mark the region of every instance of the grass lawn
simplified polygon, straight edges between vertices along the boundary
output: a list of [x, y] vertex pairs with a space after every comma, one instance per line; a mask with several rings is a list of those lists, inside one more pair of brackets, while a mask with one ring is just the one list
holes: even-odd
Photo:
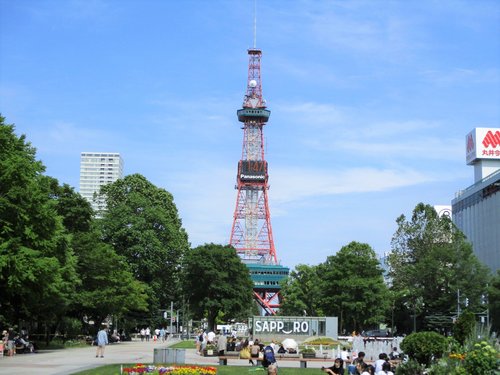
[[168, 348], [181, 349], [195, 349], [196, 347], [196, 345], [194, 341], [190, 340], [186, 340], [178, 342], [175, 344], [167, 347], [170, 347]]
[[[267, 372], [262, 367], [236, 366], [215, 366], [217, 369], [217, 375], [267, 375]], [[75, 373], [74, 375], [116, 375], [120, 374], [120, 365], [106, 365], [108, 366], [103, 366], [96, 369]], [[287, 375], [314, 374], [318, 375], [322, 373], [318, 368], [313, 369], [313, 368], [304, 369], [298, 368], [279, 368], [278, 375]]]
[[[217, 375], [267, 375], [267, 372], [261, 367], [239, 366], [213, 366], [217, 368]], [[107, 365], [91, 370], [75, 373], [74, 375], [120, 375], [120, 365]], [[281, 367], [279, 370], [279, 375], [285, 375], [314, 374], [318, 375], [323, 373], [317, 368], [310, 368], [306, 369], [296, 368], [285, 368]], [[175, 345], [169, 346], [169, 348], [184, 349], [195, 349], [195, 342], [192, 340], [187, 340], [176, 343]], [[124, 364], [123, 367], [132, 367], [134, 364]]]

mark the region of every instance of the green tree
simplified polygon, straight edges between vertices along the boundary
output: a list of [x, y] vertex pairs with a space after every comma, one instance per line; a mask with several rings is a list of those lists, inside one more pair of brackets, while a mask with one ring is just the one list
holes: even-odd
[[102, 187], [101, 194], [105, 197], [107, 204], [107, 209], [100, 221], [104, 240], [108, 244], [112, 245], [118, 255], [124, 256], [135, 278], [147, 284], [149, 288], [149, 300], [151, 317], [158, 316], [159, 309], [170, 305], [170, 301], [180, 301], [180, 270], [184, 252], [189, 248], [188, 239], [171, 194], [165, 190], [155, 186], [144, 177], [138, 174], [134, 174]]
[[492, 279], [490, 284], [488, 288], [487, 299], [489, 311], [489, 315], [492, 319], [491, 320], [491, 327], [492, 331], [496, 332], [500, 332], [500, 270], [498, 270], [496, 274]]
[[383, 279], [383, 273], [374, 250], [367, 244], [352, 242], [333, 255], [327, 258], [326, 262], [318, 265], [318, 274], [321, 280], [320, 288], [321, 292], [319, 304], [326, 315], [339, 317], [339, 328], [341, 332], [354, 330], [358, 331], [375, 326], [384, 321], [385, 314], [388, 309], [390, 302], [388, 291]]
[[64, 228], [61, 217], [57, 214], [55, 201], [52, 196], [53, 179], [43, 175], [44, 165], [36, 159], [36, 152], [24, 135], [17, 137], [14, 132], [14, 126], [5, 124], [4, 118], [0, 116], [0, 282], [2, 324], [16, 324], [21, 321], [28, 322], [37, 321], [39, 329], [44, 327], [48, 330], [54, 330], [57, 323], [67, 310], [76, 286], [81, 282], [76, 273], [76, 259], [70, 247], [69, 240]]
[[453, 328], [453, 338], [455, 339], [462, 345], [464, 344], [467, 338], [475, 333], [476, 325], [476, 321], [475, 314], [468, 310], [464, 310], [458, 318]]
[[77, 288], [73, 305], [74, 313], [82, 322], [90, 320], [94, 321], [95, 328], [100, 327], [101, 323], [109, 316], [123, 316], [132, 311], [148, 311], [148, 297], [145, 284], [135, 279], [124, 257], [118, 255], [110, 245], [103, 243], [97, 230], [93, 230], [76, 234], [73, 241], [73, 246], [78, 258], [77, 268], [82, 280], [81, 285]]
[[[111, 245], [102, 242], [102, 235], [93, 220], [93, 211], [89, 202], [67, 184], [60, 187], [54, 179], [53, 188], [53, 198], [57, 203], [56, 209], [60, 216], [66, 229], [71, 236], [71, 245], [77, 258], [77, 270], [82, 282], [77, 286], [68, 315], [78, 318], [80, 325], [85, 325], [90, 321], [94, 322], [94, 332], [104, 320], [110, 316], [122, 317], [130, 313], [147, 311], [147, 301], [146, 286], [134, 278], [124, 257], [117, 255]], [[59, 329], [63, 329], [63, 323]]]
[[62, 217], [64, 226], [69, 233], [88, 232], [91, 227], [94, 213], [90, 204], [86, 199], [74, 190], [75, 189], [67, 184], [59, 185], [55, 179], [52, 187], [53, 193], [53, 198], [57, 201], [56, 209], [59, 215]]
[[253, 284], [250, 277], [248, 268], [244, 265], [233, 247], [214, 244], [205, 244], [188, 251], [184, 266], [184, 293], [195, 319], [207, 318], [209, 328], [214, 329], [217, 316], [222, 316], [235, 319], [245, 317], [252, 309], [252, 292]]
[[320, 287], [320, 279], [317, 272], [317, 266], [311, 266], [300, 264], [295, 267], [290, 273], [289, 277], [282, 282], [282, 287], [280, 292], [283, 297], [283, 301], [279, 311], [279, 315], [290, 316], [300, 316], [306, 314], [310, 316], [318, 316], [322, 315], [318, 307]]
[[[405, 216], [401, 215], [397, 220], [398, 228], [392, 239], [392, 250], [388, 260], [390, 267], [390, 276], [392, 280], [392, 289], [400, 298], [397, 304], [400, 308], [396, 313], [399, 317], [397, 325], [400, 329], [405, 326], [404, 322], [410, 321], [409, 315], [415, 319], [417, 327], [428, 329], [433, 328], [433, 321], [437, 317], [448, 316], [450, 322], [457, 309], [457, 294], [459, 290], [462, 298], [459, 302], [465, 307], [464, 300], [468, 297], [470, 310], [476, 310], [481, 305], [480, 297], [485, 291], [489, 276], [487, 268], [479, 262], [472, 252], [472, 248], [463, 235], [447, 217], [439, 217], [432, 206], [419, 203], [414, 209], [411, 220], [407, 221]], [[409, 330], [408, 323], [405, 331]]]

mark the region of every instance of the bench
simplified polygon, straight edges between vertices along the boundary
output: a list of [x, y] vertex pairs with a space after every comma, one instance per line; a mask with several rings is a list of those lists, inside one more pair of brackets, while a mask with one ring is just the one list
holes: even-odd
[[218, 356], [219, 360], [219, 364], [220, 366], [227, 365], [227, 360], [230, 359], [240, 359], [239, 356], [239, 352], [235, 352], [238, 354], [229, 354], [232, 352], [228, 352], [230, 353], [227, 353], [223, 356]]
[[[278, 361], [299, 361], [300, 363], [300, 368], [307, 368], [307, 362], [324, 362], [331, 361], [331, 359], [325, 358], [308, 358], [298, 357], [293, 356], [295, 357], [286, 357], [276, 358], [278, 363], [280, 362]], [[259, 359], [257, 361], [257, 366], [262, 365], [262, 361], [263, 360]]]
[[[307, 362], [326, 362], [332, 360], [328, 358], [304, 358], [297, 356], [289, 357], [282, 356], [284, 357], [277, 357], [276, 359], [278, 363], [281, 361], [300, 361], [300, 368], [307, 368]], [[222, 356], [218, 356], [219, 360], [219, 366], [227, 366], [227, 359], [240, 359], [239, 356], [233, 355], [226, 355]], [[256, 361], [257, 366], [262, 366], [263, 359], [255, 358], [251, 358]]]

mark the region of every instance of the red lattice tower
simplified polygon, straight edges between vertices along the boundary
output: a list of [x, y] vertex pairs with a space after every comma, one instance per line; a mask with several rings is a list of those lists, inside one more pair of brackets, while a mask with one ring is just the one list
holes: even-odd
[[289, 269], [278, 264], [277, 256], [273, 238], [268, 198], [268, 164], [265, 158], [263, 128], [270, 116], [270, 111], [266, 109], [265, 101], [262, 96], [261, 67], [261, 50], [254, 48], [248, 50], [249, 60], [247, 88], [243, 103], [243, 108], [237, 111], [239, 121], [244, 124], [242, 156], [238, 164], [237, 185], [237, 197], [230, 239], [230, 243], [236, 250], [242, 260], [247, 266], [254, 284], [253, 289], [254, 299], [260, 307], [262, 315], [274, 315], [281, 305], [280, 281], [288, 275]]
[[237, 187], [238, 191], [231, 234], [230, 242], [245, 263], [278, 264], [277, 257], [273, 239], [268, 199], [268, 167], [265, 157], [263, 127], [268, 120], [271, 112], [266, 109], [265, 101], [262, 96], [261, 67], [261, 60], [262, 52], [258, 49], [248, 49], [249, 60], [247, 89], [243, 104], [243, 108], [237, 111], [239, 121], [244, 124], [243, 129], [244, 133], [243, 138], [242, 157], [238, 164]]

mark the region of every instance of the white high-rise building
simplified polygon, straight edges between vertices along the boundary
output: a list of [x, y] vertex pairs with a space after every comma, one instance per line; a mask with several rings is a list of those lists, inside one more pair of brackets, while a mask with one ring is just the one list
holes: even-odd
[[99, 192], [101, 186], [114, 182], [123, 177], [123, 160], [119, 153], [93, 152], [82, 152], [80, 164], [80, 194], [90, 202], [97, 215], [99, 216], [99, 212], [105, 209], [105, 201], [101, 199], [94, 202], [94, 193]]

